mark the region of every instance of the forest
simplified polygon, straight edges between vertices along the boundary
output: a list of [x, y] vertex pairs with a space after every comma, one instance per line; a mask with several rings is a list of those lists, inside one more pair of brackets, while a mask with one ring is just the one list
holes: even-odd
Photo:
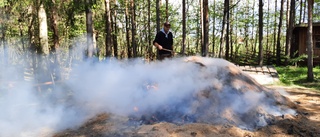
[[174, 35], [174, 49], [176, 57], [198, 55], [208, 57], [223, 58], [236, 64], [265, 65], [291, 65], [307, 57], [304, 55], [292, 59], [295, 55], [290, 55], [290, 45], [292, 41], [292, 32], [296, 24], [306, 24], [320, 21], [320, 1], [306, 0], [274, 0], [245, 1], [235, 0], [184, 0], [180, 1], [158, 0], [153, 1], [129, 0], [15, 0], [1, 0], [0, 5], [0, 19], [1, 41], [0, 46], [1, 62], [5, 64], [17, 62], [20, 55], [36, 67], [40, 60], [33, 55], [43, 55], [53, 60], [52, 63], [67, 67], [72, 60], [90, 58], [101, 60], [113, 58], [121, 59], [134, 58], [140, 58], [149, 61], [157, 59], [157, 52], [152, 42], [157, 32], [161, 29], [164, 22], [168, 21], [172, 24], [171, 29]]

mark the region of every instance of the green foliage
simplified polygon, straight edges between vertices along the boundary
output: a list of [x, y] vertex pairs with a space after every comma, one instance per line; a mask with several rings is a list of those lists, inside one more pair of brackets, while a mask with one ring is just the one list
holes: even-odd
[[[91, 7], [94, 14], [93, 18], [94, 28], [99, 35], [97, 43], [99, 47], [104, 47], [105, 37], [105, 9], [104, 0], [94, 0], [88, 5], [86, 5], [84, 0], [57, 0], [54, 6], [51, 0], [44, 0], [48, 20], [49, 38], [52, 46], [53, 36], [50, 19], [52, 7], [56, 6], [58, 14], [58, 30], [61, 43], [82, 35], [86, 34], [85, 10], [85, 6]], [[257, 8], [258, 2], [246, 0], [240, 1], [237, 5], [233, 6], [237, 1], [231, 2], [229, 6], [233, 8], [230, 17], [230, 22], [233, 26], [232, 30], [232, 34], [233, 54], [239, 54], [233, 56], [232, 61], [239, 63], [256, 63], [255, 55], [252, 51], [256, 37], [257, 23], [257, 12]], [[36, 14], [35, 10], [31, 12], [30, 10], [37, 7], [37, 1], [31, 0], [19, 0], [19, 2], [12, 0], [0, 0], [0, 10], [4, 9], [7, 11], [1, 12], [0, 21], [9, 20], [4, 23], [0, 23], [1, 28], [6, 28], [5, 32], [7, 37], [14, 38], [19, 38], [22, 31], [22, 37], [29, 38], [28, 30], [30, 25], [35, 38], [36, 44], [38, 32]], [[135, 0], [136, 10], [136, 22], [137, 34], [136, 38], [140, 56], [145, 56], [145, 48], [148, 44], [148, 38], [153, 39], [156, 33], [156, 1], [151, 0], [151, 24], [151, 35], [149, 36], [147, 28], [147, 1], [139, 0]], [[201, 34], [200, 13], [200, 5], [198, 0], [189, 0], [186, 5], [187, 9], [186, 28], [186, 43], [188, 55], [195, 55], [199, 53], [199, 49]], [[215, 47], [215, 53], [217, 53], [220, 47], [220, 42], [224, 4], [224, 0], [215, 0], [215, 4], [209, 1], [209, 19], [210, 23], [209, 32], [209, 51], [212, 52], [212, 48], [213, 42]], [[131, 41], [126, 41], [125, 35], [126, 31], [125, 27], [129, 22], [129, 29], [131, 29], [130, 18], [128, 23], [125, 20], [125, 13], [126, 3], [131, 1], [117, 0], [116, 6], [112, 6], [111, 10], [117, 12], [116, 23], [119, 30], [117, 34], [119, 46], [119, 51], [126, 51], [126, 44]], [[174, 45], [178, 52], [180, 51], [182, 38], [182, 12], [181, 5], [174, 5], [171, 3], [178, 3], [169, 1], [169, 20], [172, 24], [172, 28], [175, 38]], [[274, 10], [272, 6], [269, 12], [265, 10], [264, 19], [264, 30], [269, 30], [269, 37], [264, 31], [264, 49], [271, 47], [269, 52], [273, 51], [273, 34], [276, 34], [273, 27], [277, 27], [279, 12]], [[282, 27], [281, 34], [281, 55], [284, 55], [285, 32], [286, 27]], [[319, 18], [319, 0], [315, 0], [314, 15], [314, 19]], [[165, 2], [161, 3], [161, 28], [165, 18]], [[291, 65], [300, 61], [306, 56], [301, 56], [290, 60]], [[241, 44], [237, 43], [237, 39], [246, 39], [245, 43]], [[35, 17], [35, 21], [31, 24], [31, 17]], [[3, 19], [7, 14], [10, 19]], [[4, 8], [4, 5], [9, 5], [9, 8]], [[248, 53], [253, 55], [247, 55], [247, 50], [251, 50]], [[212, 33], [215, 28], [215, 34]], [[224, 45], [221, 45], [224, 51]], [[21, 30], [18, 25], [22, 26]], [[266, 43], [267, 38], [269, 43]], [[267, 20], [269, 21], [267, 25]], [[265, 9], [267, 4], [266, 2]]]
[[293, 65], [297, 66], [297, 63], [305, 60], [305, 58], [306, 60], [308, 56], [306, 54], [302, 54], [304, 55], [301, 55], [297, 57], [293, 58], [289, 58], [289, 61], [291, 65]]
[[1, 0], [0, 3], [0, 8], [4, 7], [6, 5], [7, 1], [8, 0]]
[[73, 26], [70, 26], [69, 38], [74, 38], [82, 35], [86, 33], [86, 28], [85, 30], [86, 26], [85, 19], [83, 16], [78, 16], [74, 18], [78, 19], [75, 21]]
[[314, 0], [314, 4], [313, 15], [313, 21], [316, 22], [320, 22], [320, 15], [319, 17], [320, 13], [320, 0]]
[[280, 81], [284, 84], [289, 86], [291, 85], [304, 86], [302, 87], [313, 88], [318, 90], [320, 89], [320, 85], [319, 81], [320, 77], [320, 66], [314, 67], [313, 69], [315, 77], [315, 82], [308, 82], [307, 79], [307, 71], [308, 71], [307, 67], [297, 67], [287, 66], [285, 67], [276, 67], [276, 69], [279, 75]]

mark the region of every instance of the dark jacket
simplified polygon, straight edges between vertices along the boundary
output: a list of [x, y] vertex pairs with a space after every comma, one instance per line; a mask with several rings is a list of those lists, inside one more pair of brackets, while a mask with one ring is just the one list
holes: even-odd
[[[157, 33], [155, 38], [153, 42], [153, 44], [156, 42], [162, 46], [162, 47], [166, 49], [173, 50], [173, 34], [169, 31], [167, 35], [165, 33], [163, 29]], [[168, 54], [172, 54], [171, 52], [163, 50], [159, 50], [159, 55]]]

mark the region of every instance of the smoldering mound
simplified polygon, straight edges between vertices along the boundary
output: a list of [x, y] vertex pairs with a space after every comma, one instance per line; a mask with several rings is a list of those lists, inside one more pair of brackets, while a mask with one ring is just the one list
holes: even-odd
[[[48, 91], [43, 89], [40, 93], [34, 85], [38, 83], [34, 81], [25, 82], [11, 86], [1, 88], [0, 105], [2, 112], [0, 115], [0, 126], [2, 130], [0, 136], [47, 136], [72, 128], [77, 128], [96, 115], [105, 113], [128, 118], [129, 120], [123, 124], [152, 124], [160, 122], [167, 122], [175, 124], [200, 123], [217, 124], [222, 124], [226, 123], [232, 125], [245, 129], [254, 129], [274, 123], [274, 117], [294, 113], [290, 108], [291, 102], [287, 99], [276, 92], [268, 89], [258, 84], [250, 77], [237, 68], [234, 64], [222, 59], [195, 57], [188, 57], [186, 58], [178, 58], [156, 62], [147, 63], [140, 59], [126, 60], [110, 60], [102, 62], [94, 62], [88, 61], [80, 62], [72, 68], [68, 79], [64, 81], [51, 86]], [[20, 74], [22, 69], [6, 69], [10, 67], [0, 67], [2, 78], [12, 78], [11, 74]], [[47, 77], [43, 74], [36, 74], [40, 77]]]
[[82, 104], [83, 110], [87, 112], [105, 112], [128, 117], [132, 120], [140, 124], [153, 124], [159, 122], [168, 122], [177, 124], [196, 123], [221, 124], [227, 123], [245, 129], [252, 130], [275, 123], [275, 117], [287, 114], [295, 114], [294, 110], [290, 109], [292, 102], [278, 93], [266, 88], [258, 83], [233, 64], [227, 61], [222, 59], [195, 57], [188, 57], [147, 64], [138, 60], [125, 62], [120, 62], [116, 61], [100, 64], [94, 64], [94, 66], [82, 67], [75, 70], [76, 79], [71, 79], [69, 85], [73, 89], [74, 93], [73, 99], [76, 105]]

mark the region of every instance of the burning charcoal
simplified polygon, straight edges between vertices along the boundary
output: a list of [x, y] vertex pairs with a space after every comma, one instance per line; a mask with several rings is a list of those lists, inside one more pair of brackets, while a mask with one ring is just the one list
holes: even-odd
[[308, 115], [310, 113], [306, 112], [300, 112], [302, 111], [295, 113], [295, 116], [298, 116], [299, 114], [304, 115]]
[[268, 118], [270, 119], [266, 119], [267, 124], [270, 125], [274, 125], [276, 121], [275, 120], [274, 118]]
[[195, 132], [191, 132], [190, 135], [192, 136], [196, 136], [198, 134]]
[[293, 134], [294, 133], [293, 126], [292, 124], [288, 129], [287, 132], [289, 135]]
[[151, 129], [153, 131], [159, 131], [159, 127], [156, 126]]

